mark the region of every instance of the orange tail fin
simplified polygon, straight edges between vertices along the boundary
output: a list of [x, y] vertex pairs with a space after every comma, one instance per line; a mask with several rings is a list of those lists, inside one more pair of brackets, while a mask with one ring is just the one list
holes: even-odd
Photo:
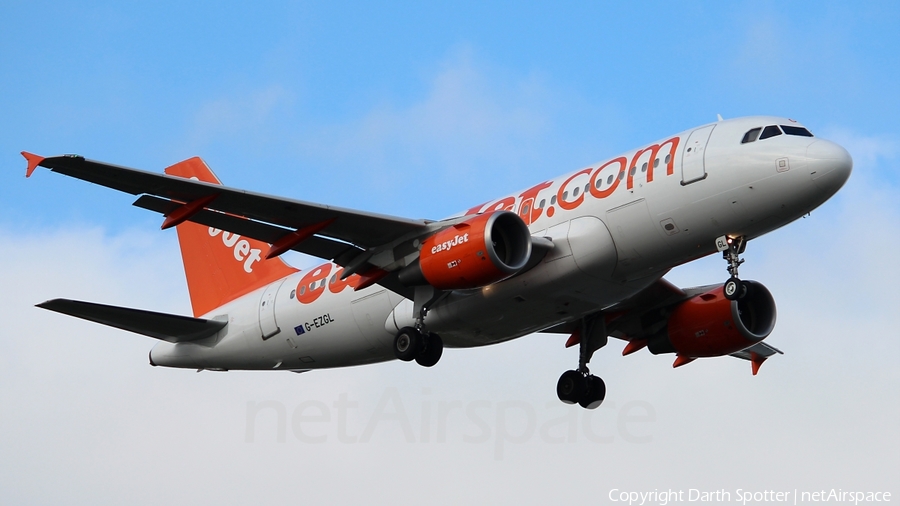
[[[201, 316], [243, 295], [298, 271], [277, 258], [265, 259], [264, 255], [269, 247], [267, 243], [186, 221], [176, 226], [194, 316]], [[166, 174], [217, 184], [222, 184], [204, 162], [198, 156], [170, 166], [164, 170]]]

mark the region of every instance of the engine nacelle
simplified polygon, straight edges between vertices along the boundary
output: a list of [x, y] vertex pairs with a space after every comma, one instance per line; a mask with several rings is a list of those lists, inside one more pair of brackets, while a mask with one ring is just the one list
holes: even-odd
[[499, 281], [515, 274], [525, 267], [532, 254], [532, 242], [530, 232], [520, 217], [510, 211], [499, 211], [480, 215], [442, 230], [427, 238], [422, 245], [418, 261], [400, 271], [400, 281], [409, 286], [426, 283], [440, 290], [478, 288]]
[[681, 303], [669, 316], [665, 330], [649, 341], [648, 347], [653, 354], [675, 352], [679, 355], [692, 358], [721, 356], [743, 350], [765, 339], [773, 330], [776, 319], [776, 307], [772, 295], [763, 284], [752, 281], [743, 281], [748, 290], [746, 296], [734, 302], [725, 298], [722, 287], [695, 296]]

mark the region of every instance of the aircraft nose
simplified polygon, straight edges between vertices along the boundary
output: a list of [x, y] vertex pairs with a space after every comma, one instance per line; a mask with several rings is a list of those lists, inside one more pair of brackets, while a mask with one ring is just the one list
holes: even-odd
[[808, 166], [812, 180], [819, 188], [832, 194], [836, 193], [844, 184], [851, 174], [853, 163], [850, 154], [841, 145], [825, 140], [817, 140], [807, 147]]

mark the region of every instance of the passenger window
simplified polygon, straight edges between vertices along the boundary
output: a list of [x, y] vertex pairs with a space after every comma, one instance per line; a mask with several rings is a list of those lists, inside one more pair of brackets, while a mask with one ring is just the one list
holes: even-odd
[[782, 134], [781, 130], [775, 125], [770, 125], [765, 128], [759, 137], [759, 140], [761, 140], [780, 135]]
[[580, 187], [575, 187], [573, 191], [573, 197], [577, 197], [580, 191]]
[[646, 161], [642, 166], [642, 172], [646, 172], [648, 165], [648, 164]]
[[[607, 179], [607, 184], [610, 185], [612, 184], [614, 176], [612, 175], [610, 175]], [[599, 189], [599, 184], [598, 187]]]
[[758, 138], [762, 128], [758, 127], [750, 130], [745, 134], [741, 142], [742, 144], [747, 143], [754, 142]]
[[807, 128], [792, 126], [788, 126], [782, 125], [781, 128], [785, 134], [790, 135], [808, 137], [813, 137], [813, 134], [806, 129]]
[[555, 196], [551, 196], [550, 204], [553, 205], [557, 204], [556, 203], [556, 196], [554, 195]]
[[540, 201], [539, 208], [543, 209], [545, 206], [546, 201], [547, 200], [543, 199]]

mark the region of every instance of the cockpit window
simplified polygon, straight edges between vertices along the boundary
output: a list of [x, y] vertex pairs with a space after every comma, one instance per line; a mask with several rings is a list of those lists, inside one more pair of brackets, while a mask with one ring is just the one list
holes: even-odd
[[771, 125], [766, 127], [765, 127], [758, 139], [761, 140], [776, 136], [783, 134], [777, 125]]
[[813, 137], [813, 134], [807, 129], [802, 127], [781, 125], [781, 129], [783, 130], [785, 134], [790, 135], [800, 136], [807, 137]]
[[748, 131], [744, 136], [741, 143], [747, 143], [754, 142], [758, 138], [761, 131], [763, 127], [758, 127]]

